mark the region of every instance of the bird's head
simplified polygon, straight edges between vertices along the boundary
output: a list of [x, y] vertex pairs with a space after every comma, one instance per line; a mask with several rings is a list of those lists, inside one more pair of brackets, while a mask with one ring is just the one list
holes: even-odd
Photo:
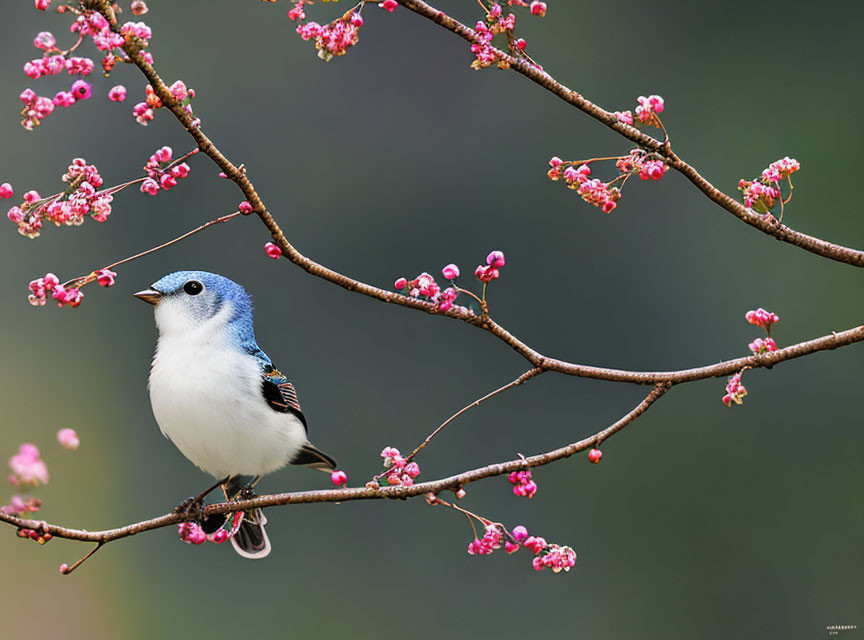
[[252, 308], [250, 297], [242, 286], [220, 275], [203, 271], [179, 271], [167, 275], [152, 284], [151, 288], [134, 294], [138, 298], [155, 306], [156, 323], [162, 335], [169, 334], [191, 333], [206, 325], [237, 325], [239, 329], [251, 330]]

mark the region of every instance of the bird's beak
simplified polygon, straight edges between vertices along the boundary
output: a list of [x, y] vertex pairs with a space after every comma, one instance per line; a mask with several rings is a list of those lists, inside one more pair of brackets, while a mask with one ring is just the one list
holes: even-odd
[[133, 294], [136, 297], [154, 306], [158, 305], [162, 297], [161, 293], [152, 289], [147, 289]]

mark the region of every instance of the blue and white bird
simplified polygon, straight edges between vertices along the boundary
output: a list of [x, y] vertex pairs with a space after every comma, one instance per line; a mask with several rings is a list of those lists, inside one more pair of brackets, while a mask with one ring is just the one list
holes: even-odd
[[[251, 298], [242, 286], [220, 275], [202, 271], [179, 271], [165, 276], [146, 289], [133, 295], [155, 306], [155, 318], [159, 336], [149, 378], [149, 389], [153, 413], [163, 434], [196, 466], [218, 479], [227, 500], [237, 497], [245, 487], [252, 488], [262, 476], [292, 463], [331, 473], [337, 465], [334, 460], [314, 447], [307, 438], [307, 426], [293, 386], [258, 345], [254, 334]], [[267, 522], [260, 510], [247, 513], [238, 533], [230, 539], [237, 553], [248, 558], [264, 558], [272, 549], [263, 525]]]

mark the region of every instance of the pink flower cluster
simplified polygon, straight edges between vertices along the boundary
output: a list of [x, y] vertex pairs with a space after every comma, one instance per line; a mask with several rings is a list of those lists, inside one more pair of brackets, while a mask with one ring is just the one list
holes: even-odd
[[31, 484], [37, 487], [40, 483], [45, 484], [49, 482], [49, 476], [45, 462], [41, 460], [39, 449], [34, 445], [29, 443], [25, 443], [19, 446], [18, 453], [12, 456], [9, 461], [9, 466], [12, 472], [9, 478], [9, 482], [14, 485]]
[[[129, 60], [122, 48], [128, 38], [138, 38], [145, 47], [152, 36], [150, 28], [142, 22], [128, 22], [121, 27], [121, 33], [115, 33], [106, 19], [97, 11], [86, 9], [80, 12], [76, 11], [77, 16], [70, 30], [82, 38], [89, 37], [98, 50], [106, 53], [102, 66], [107, 76], [118, 60]], [[91, 58], [72, 56], [56, 47], [56, 38], [49, 32], [40, 32], [34, 40], [34, 45], [44, 52], [42, 57], [30, 61], [24, 65], [25, 75], [34, 80], [46, 75], [56, 75], [65, 70], [71, 75], [86, 76], [93, 72], [95, 64]], [[22, 125], [29, 130], [33, 129], [57, 106], [68, 107], [79, 101], [89, 99], [92, 94], [92, 86], [80, 77], [72, 85], [69, 91], [59, 91], [52, 100], [38, 96], [30, 88], [20, 95], [25, 107], [22, 113]], [[148, 62], [152, 62], [152, 56], [143, 50], [140, 55]], [[44, 0], [36, 0], [36, 6], [47, 8], [49, 3]], [[139, 0], [140, 8], [146, 13], [146, 5]], [[62, 5], [57, 11], [66, 8]]]
[[53, 273], [48, 273], [44, 277], [30, 282], [29, 286], [30, 294], [27, 299], [33, 306], [45, 306], [48, 293], [51, 293], [51, 297], [58, 302], [58, 308], [67, 305], [73, 307], [77, 307], [83, 299], [84, 295], [79, 288], [72, 287], [67, 289], [64, 285], [59, 284], [59, 280]]
[[31, 130], [40, 124], [42, 119], [54, 111], [55, 106], [52, 100], [46, 97], [37, 96], [33, 90], [28, 88], [23, 91], [20, 95], [20, 99], [25, 105], [21, 112], [22, 116], [22, 125], [26, 130]]
[[636, 116], [642, 124], [646, 124], [650, 125], [659, 126], [659, 119], [657, 114], [662, 113], [664, 109], [664, 101], [662, 97], [658, 95], [651, 95], [647, 97], [641, 95], [636, 99], [639, 103], [635, 110]]
[[184, 162], [177, 164], [170, 165], [173, 155], [172, 147], [164, 146], [152, 154], [143, 168], [149, 177], [142, 182], [140, 191], [154, 196], [161, 190], [168, 190], [177, 185], [179, 179], [186, 178], [190, 172], [190, 166]]
[[223, 543], [231, 537], [228, 531], [223, 528], [221, 528], [214, 532], [209, 534], [205, 533], [201, 527], [197, 522], [185, 522], [178, 524], [178, 535], [181, 540], [189, 544], [198, 545], [208, 542], [219, 544]]
[[[516, 38], [514, 34], [516, 19], [516, 15], [509, 11], [505, 13], [501, 3], [493, 2], [486, 11], [485, 21], [478, 21], [475, 26], [474, 33], [476, 40], [471, 44], [470, 49], [474, 56], [471, 66], [474, 70], [479, 70], [495, 64], [501, 69], [508, 69], [511, 63], [497, 51], [492, 43], [494, 37], [500, 34], [504, 34], [507, 40], [507, 46], [511, 54], [525, 59], [533, 65], [539, 68], [524, 52], [527, 46], [526, 41], [522, 38]], [[546, 3], [539, 0], [534, 0], [529, 3], [525, 0], [508, 0], [507, 4], [511, 6], [515, 5], [528, 8], [531, 15], [543, 17], [547, 9]]]
[[763, 328], [770, 336], [770, 332], [773, 325], [779, 321], [779, 316], [775, 313], [767, 311], [761, 307], [756, 310], [750, 310], [745, 314], [745, 318], [748, 323]]
[[[468, 555], [488, 555], [505, 545], [505, 535], [499, 525], [492, 523], [486, 525], [484, 536], [480, 539], [475, 538], [468, 546]], [[518, 550], [520, 546], [508, 540], [506, 542], [508, 546], [507, 553], [512, 553]]]
[[588, 203], [598, 207], [605, 213], [609, 213], [616, 207], [621, 195], [620, 189], [612, 185], [614, 181], [609, 183], [596, 179], [589, 178], [591, 170], [588, 165], [589, 161], [564, 162], [559, 157], [553, 157], [549, 163], [550, 169], [546, 174], [551, 180], [556, 181], [563, 177], [568, 188], [577, 190], [582, 199]]
[[722, 396], [722, 401], [726, 406], [730, 406], [733, 402], [739, 405], [743, 404], [743, 398], [747, 395], [747, 391], [743, 384], [741, 384], [741, 377], [742, 371], [728, 378], [726, 389], [726, 395]]
[[27, 517], [32, 513], [37, 512], [41, 507], [42, 503], [40, 499], [33, 497], [25, 499], [17, 495], [13, 495], [10, 500], [10, 504], [0, 506], [0, 513], [10, 516]]
[[[454, 302], [458, 296], [457, 290], [453, 287], [449, 287], [443, 290], [436, 281], [434, 277], [424, 271], [418, 276], [410, 281], [403, 277], [401, 277], [395, 281], [394, 286], [397, 290], [403, 290], [408, 289], [408, 295], [415, 298], [424, 297], [428, 298], [430, 302], [436, 304], [441, 311], [446, 311], [453, 307]], [[448, 265], [443, 272], [446, 278], [450, 268], [456, 267], [458, 276], [458, 268], [454, 265]]]
[[765, 339], [759, 338], [756, 339], [748, 345], [749, 349], [756, 355], [768, 352], [772, 352], [777, 350], [777, 346], [774, 340], [769, 337]]
[[485, 533], [481, 539], [476, 538], [470, 543], [467, 550], [470, 555], [488, 555], [503, 546], [508, 555], [517, 552], [521, 546], [535, 554], [532, 563], [533, 568], [538, 571], [548, 568], [554, 572], [569, 571], [575, 564], [577, 557], [572, 548], [548, 543], [541, 537], [529, 536], [527, 529], [521, 525], [514, 527], [512, 533], [508, 533], [501, 524], [485, 522]]
[[75, 430], [69, 428], [65, 428], [58, 431], [57, 435], [57, 439], [61, 446], [69, 450], [77, 450], [80, 445], [80, 441]]
[[532, 479], [532, 475], [530, 469], [510, 473], [508, 478], [513, 487], [513, 491], [514, 495], [529, 498], [533, 498], [536, 493], [538, 487]]
[[765, 330], [768, 335], [765, 339], [758, 338], [748, 345], [749, 349], [756, 355], [777, 350], [776, 342], [770, 336], [771, 329], [774, 324], [779, 321], [779, 316], [773, 312], [769, 312], [762, 308], [748, 311], [745, 315], [747, 322], [753, 325], [758, 326]]
[[348, 479], [347, 475], [344, 471], [340, 470], [336, 470], [331, 473], [331, 481], [335, 486], [339, 487], [347, 485]]
[[633, 149], [628, 156], [619, 157], [616, 162], [616, 166], [622, 174], [631, 174], [637, 171], [641, 180], [660, 180], [668, 169], [664, 161], [641, 149]]
[[577, 559], [577, 555], [571, 547], [548, 543], [541, 537], [535, 537], [531, 536], [523, 542], [523, 546], [534, 552], [535, 556], [531, 563], [533, 567], [537, 572], [547, 568], [556, 573], [563, 571], [567, 572], [574, 566]]
[[[321, 25], [316, 22], [301, 23], [297, 26], [296, 31], [304, 41], [314, 40], [319, 58], [329, 62], [333, 57], [345, 55], [350, 47], [354, 46], [359, 41], [359, 30], [363, 24], [363, 19], [359, 12], [352, 11], [335, 20], [328, 24]], [[304, 2], [298, 2], [288, 15], [291, 20], [305, 20], [305, 14], [303, 10]]]
[[786, 157], [770, 164], [762, 173], [761, 177], [750, 181], [741, 179], [737, 188], [741, 191], [745, 206], [753, 209], [759, 213], [768, 213], [780, 199], [783, 205], [789, 200], [782, 201], [782, 194], [779, 183], [784, 179], [788, 179], [791, 187], [791, 174], [800, 169], [800, 162], [791, 158]]
[[69, 186], [65, 192], [43, 199], [35, 190], [24, 193], [22, 206], [13, 206], [6, 215], [10, 221], [18, 225], [18, 232], [30, 238], [38, 237], [44, 219], [58, 225], [81, 226], [88, 214], [97, 222], [104, 222], [110, 214], [113, 195], [107, 191], [98, 191], [104, 182], [96, 167], [88, 164], [81, 158], [75, 158], [62, 178]]
[[486, 265], [478, 265], [475, 269], [474, 276], [483, 283], [488, 283], [500, 277], [500, 268], [506, 264], [504, 253], [498, 250], [494, 250], [487, 255], [486, 261]]
[[478, 70], [489, 66], [495, 63], [502, 69], [508, 68], [509, 64], [501, 58], [491, 43], [495, 36], [502, 33], [510, 35], [515, 27], [516, 15], [510, 12], [504, 17], [501, 5], [494, 2], [487, 13], [485, 21], [478, 21], [475, 26], [475, 34], [478, 40], [470, 45], [470, 49], [475, 58], [471, 65], [473, 69]]
[[387, 446], [382, 450], [381, 455], [384, 467], [389, 470], [386, 476], [387, 483], [393, 485], [412, 486], [416, 477], [420, 475], [420, 468], [417, 462], [407, 462], [395, 447]]

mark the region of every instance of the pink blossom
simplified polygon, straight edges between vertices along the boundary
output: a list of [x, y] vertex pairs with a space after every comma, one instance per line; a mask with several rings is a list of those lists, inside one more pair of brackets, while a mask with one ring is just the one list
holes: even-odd
[[33, 43], [35, 47], [47, 51], [53, 49], [56, 44], [56, 40], [51, 32], [39, 32], [35, 38]]
[[530, 5], [530, 12], [532, 15], [536, 15], [544, 17], [546, 13], [547, 7], [546, 3], [539, 0], [533, 0]]
[[506, 539], [504, 546], [506, 553], [511, 554], [516, 552], [520, 549], [520, 545], [512, 542]]
[[288, 16], [291, 21], [300, 20], [304, 20], [306, 17], [304, 10], [303, 11], [304, 0], [297, 0], [295, 6], [288, 12]]
[[486, 265], [478, 265], [475, 270], [474, 274], [477, 279], [485, 283], [488, 283], [495, 279], [499, 278], [500, 274], [499, 270]]
[[453, 280], [460, 276], [460, 271], [457, 265], [451, 263], [444, 267], [442, 270], [443, 277], [447, 280]]
[[518, 38], [513, 42], [513, 46], [518, 50], [520, 51], [524, 51], [525, 50], [527, 45], [526, 41], [522, 38]]
[[380, 2], [378, 6], [392, 13], [399, 4], [394, 0], [383, 0], [383, 2]]
[[589, 451], [588, 458], [589, 462], [593, 464], [599, 463], [603, 456], [602, 451], [597, 448], [593, 448]]
[[252, 212], [253, 208], [251, 204], [245, 200], [239, 203], [238, 207], [240, 212], [244, 214], [248, 214]]
[[97, 280], [100, 285], [104, 287], [110, 287], [115, 283], [116, 273], [108, 269], [101, 269], [96, 272], [97, 276]]
[[468, 554], [473, 555], [487, 555], [492, 553], [493, 549], [481, 540], [478, 540], [475, 536], [475, 538], [468, 546]]
[[767, 339], [758, 338], [749, 344], [748, 346], [754, 354], [760, 354], [768, 352], [772, 352], [777, 350], [777, 346], [775, 342], [772, 338], [768, 337]]
[[282, 251], [279, 246], [272, 242], [267, 242], [265, 245], [265, 251], [268, 256], [273, 259], [279, 259], [282, 255]]
[[156, 196], [160, 189], [159, 183], [151, 178], [146, 178], [142, 183], [140, 188], [141, 192], [146, 193], [152, 196]]
[[362, 26], [364, 22], [362, 16], [357, 12], [353, 12], [350, 17], [350, 21], [352, 25], [358, 28]]
[[124, 85], [116, 85], [109, 90], [108, 96], [111, 101], [118, 102], [122, 102], [126, 100], [127, 95], [127, 91]]
[[39, 10], [43, 10], [43, 11], [47, 9], [51, 3], [52, 0], [35, 0], [35, 8]]
[[181, 540], [187, 543], [197, 545], [202, 544], [207, 541], [207, 536], [197, 522], [185, 522], [178, 525], [178, 534]]
[[395, 281], [394, 286], [395, 289], [400, 291], [404, 289], [408, 286], [408, 280], [404, 277], [400, 277]]
[[92, 89], [90, 84], [83, 80], [78, 79], [71, 86], [70, 92], [75, 96], [76, 100], [85, 100], [90, 98], [92, 94]]
[[334, 485], [338, 486], [342, 486], [346, 485], [348, 480], [347, 475], [344, 471], [338, 470], [331, 473], [331, 480]]
[[65, 67], [69, 75], [88, 75], [93, 72], [95, 65], [91, 58], [83, 57], [69, 57], [65, 63]]
[[70, 92], [60, 91], [54, 96], [53, 103], [57, 106], [61, 106], [67, 108], [76, 102], [76, 97]]
[[465, 497], [466, 493], [467, 492], [463, 489], [465, 488], [460, 488], [455, 494], [458, 499], [461, 499]]
[[174, 176], [169, 173], [165, 173], [160, 176], [159, 181], [160, 186], [166, 191], [177, 185], [177, 180]]
[[634, 122], [633, 114], [630, 110], [622, 111], [615, 111], [613, 115], [621, 122], [632, 126]]
[[733, 402], [739, 405], [743, 403], [743, 398], [747, 395], [747, 391], [743, 384], [741, 384], [741, 372], [739, 372], [727, 379], [726, 394], [722, 397], [722, 401], [726, 406], [730, 406]]
[[781, 318], [775, 313], [767, 311], [761, 307], [757, 309], [748, 311], [745, 315], [745, 318], [748, 323], [762, 328], [769, 334], [772, 327]]
[[[22, 517], [27, 517], [32, 513], [37, 512], [41, 507], [42, 501], [38, 498], [32, 497], [26, 500], [17, 495], [13, 495], [10, 500], [10, 504], [6, 505], [0, 506], [0, 513], [6, 515]], [[13, 484], [17, 484], [16, 480]]]
[[45, 484], [49, 482], [49, 476], [46, 465], [40, 458], [40, 453], [38, 449], [35, 445], [28, 443], [24, 443], [19, 448], [18, 453], [10, 458], [9, 465], [15, 480], [14, 484], [30, 484], [37, 485], [41, 483]]
[[9, 199], [13, 197], [14, 193], [13, 189], [10, 183], [6, 182], [7, 183], [0, 184], [0, 198], [5, 199]]
[[532, 479], [532, 475], [530, 469], [510, 473], [508, 479], [513, 485], [513, 491], [514, 495], [529, 498], [533, 498], [537, 490], [537, 485]]
[[635, 112], [639, 120], [644, 124], [657, 124], [656, 115], [660, 113], [664, 110], [664, 99], [658, 95], [652, 95], [647, 97], [643, 96], [638, 97], [639, 106], [636, 107]]
[[57, 436], [58, 442], [65, 448], [69, 450], [77, 450], [80, 444], [79, 438], [74, 430], [70, 428], [65, 428], [58, 431]]
[[505, 258], [503, 252], [495, 250], [489, 253], [486, 259], [487, 265], [488, 265], [494, 268], [499, 268], [505, 265]]
[[522, 525], [518, 525], [512, 529], [512, 534], [517, 542], [522, 542], [528, 538], [528, 533], [527, 528]]
[[418, 463], [413, 461], [406, 465], [404, 470], [405, 474], [409, 476], [413, 479], [420, 475], [421, 471]]
[[133, 14], [137, 16], [146, 14], [149, 10], [149, 9], [144, 0], [133, 0], [130, 7]]
[[522, 543], [524, 547], [530, 550], [534, 553], [537, 554], [548, 546], [546, 540], [541, 537], [529, 536]]
[[188, 89], [182, 80], [177, 80], [168, 88], [174, 98], [179, 102], [184, 101], [188, 97], [194, 97], [194, 92]]

